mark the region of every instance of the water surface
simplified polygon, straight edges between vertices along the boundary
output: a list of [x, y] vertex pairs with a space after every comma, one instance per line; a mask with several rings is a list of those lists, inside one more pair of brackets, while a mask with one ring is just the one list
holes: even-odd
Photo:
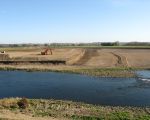
[[125, 106], [150, 106], [150, 82], [142, 79], [149, 79], [150, 77], [150, 71], [138, 71], [139, 78], [109, 78], [93, 77], [81, 75], [61, 73], [49, 72], [36, 72], [14, 71], [0, 71], [0, 98], [11, 97], [21, 97], [34, 98], [53, 99], [70, 100], [74, 101], [78, 101], [87, 103], [103, 105], [111, 105], [116, 106], [114, 105]]

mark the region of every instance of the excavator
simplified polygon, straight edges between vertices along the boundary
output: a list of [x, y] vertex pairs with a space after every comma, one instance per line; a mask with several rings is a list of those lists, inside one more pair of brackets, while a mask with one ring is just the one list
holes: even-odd
[[52, 55], [53, 53], [52, 54], [52, 49], [48, 48], [46, 49], [44, 50], [46, 51], [42, 51], [41, 54], [42, 55], [50, 55], [48, 54]]

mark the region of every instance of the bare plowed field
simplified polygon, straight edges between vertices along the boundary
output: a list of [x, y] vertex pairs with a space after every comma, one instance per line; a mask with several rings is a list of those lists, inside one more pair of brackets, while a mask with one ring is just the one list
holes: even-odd
[[[65, 60], [68, 66], [69, 65], [81, 66], [98, 67], [115, 67], [119, 66], [128, 67], [143, 67], [150, 68], [150, 49], [96, 49], [76, 48], [67, 48], [57, 49], [53, 49], [53, 55], [43, 55], [39, 54], [45, 49], [40, 48], [42, 49], [36, 49], [24, 50], [26, 49], [20, 50], [13, 50], [9, 49], [8, 52], [6, 49], [6, 54], [9, 55], [9, 60], [10, 59], [15, 61], [16, 60], [23, 60], [27, 61], [34, 60], [36, 61], [41, 60]], [[4, 60], [5, 56], [0, 54], [0, 60]], [[6, 61], [8, 58], [8, 57], [5, 58], [7, 58]]]

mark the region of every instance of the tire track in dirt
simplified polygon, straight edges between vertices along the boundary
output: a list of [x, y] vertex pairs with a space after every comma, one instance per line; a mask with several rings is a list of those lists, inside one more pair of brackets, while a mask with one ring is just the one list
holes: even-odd
[[82, 65], [89, 61], [89, 59], [91, 59], [93, 57], [98, 56], [98, 52], [97, 49], [85, 49], [83, 56], [77, 61], [75, 61], [77, 62], [73, 64], [76, 65]]
[[121, 55], [119, 55], [113, 52], [110, 52], [111, 54], [117, 58], [117, 62], [116, 62], [115, 66], [120, 66], [127, 67], [128, 66], [128, 62], [126, 57]]

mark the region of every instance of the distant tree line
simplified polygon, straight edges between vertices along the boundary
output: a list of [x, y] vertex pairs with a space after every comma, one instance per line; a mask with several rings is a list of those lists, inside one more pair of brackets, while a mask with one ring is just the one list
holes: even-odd
[[101, 46], [119, 46], [120, 45], [118, 41], [116, 42], [103, 42], [102, 41]]
[[148, 42], [129, 42], [124, 44], [126, 46], [150, 46], [150, 43]]
[[50, 46], [99, 46], [101, 44], [99, 43], [51, 43]]
[[85, 43], [53, 43], [37, 44], [0, 44], [0, 47], [57, 47], [72, 46], [84, 46], [82, 47], [87, 46], [150, 46], [150, 42], [128, 42], [124, 43], [117, 41], [115, 42], [101, 42]]
[[118, 41], [116, 42], [101, 42], [87, 43], [51, 43], [50, 46], [119, 46], [120, 45]]

